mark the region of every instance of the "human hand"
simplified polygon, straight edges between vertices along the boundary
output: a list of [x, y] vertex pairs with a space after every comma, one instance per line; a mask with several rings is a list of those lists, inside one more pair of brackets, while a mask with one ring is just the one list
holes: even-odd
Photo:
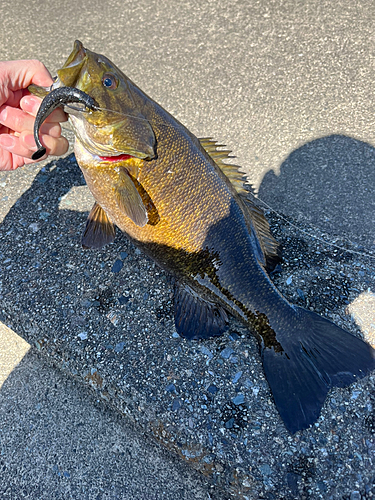
[[[34, 122], [41, 100], [28, 92], [27, 87], [32, 83], [46, 87], [51, 85], [53, 81], [48, 71], [42, 63], [36, 60], [24, 60], [22, 61], [14, 61], [0, 62], [0, 170], [12, 170], [29, 163], [33, 163], [31, 156], [37, 149], [33, 133]], [[61, 136], [61, 128], [59, 123], [67, 120], [65, 113], [59, 107], [49, 116], [40, 129], [40, 138], [47, 150], [47, 154], [62, 155], [67, 151], [69, 145], [67, 140]]]

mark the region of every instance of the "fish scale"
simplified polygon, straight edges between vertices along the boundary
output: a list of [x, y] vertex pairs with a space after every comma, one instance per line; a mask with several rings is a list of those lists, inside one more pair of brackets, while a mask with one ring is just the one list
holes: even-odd
[[375, 369], [375, 350], [365, 342], [314, 313], [291, 304], [280, 294], [267, 274], [279, 260], [277, 243], [272, 236], [263, 214], [247, 197], [241, 174], [235, 166], [225, 164], [223, 160], [229, 157], [230, 150], [218, 150], [218, 145], [208, 138], [198, 139], [159, 105], [147, 96], [108, 59], [85, 49], [78, 40], [66, 63], [57, 73], [61, 86], [76, 87], [95, 100], [99, 107], [89, 113], [69, 115], [76, 136], [75, 149], [76, 158], [96, 202], [90, 214], [82, 240], [84, 247], [100, 248], [114, 239], [114, 226], [118, 227], [141, 249], [175, 277], [174, 296], [175, 324], [178, 334], [188, 339], [202, 339], [223, 334], [227, 327], [227, 312], [243, 320], [258, 340], [264, 369], [276, 406], [287, 429], [292, 433], [306, 428], [317, 419], [330, 388], [347, 386]]

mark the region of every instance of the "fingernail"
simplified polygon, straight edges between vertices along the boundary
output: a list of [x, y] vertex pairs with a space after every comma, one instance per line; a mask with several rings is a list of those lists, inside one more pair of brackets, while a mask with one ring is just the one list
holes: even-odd
[[0, 112], [0, 122], [6, 121], [7, 113], [7, 109], [5, 106]]
[[4, 147], [5, 148], [12, 148], [15, 144], [15, 140], [12, 136], [4, 134], [0, 136], [0, 146]]
[[41, 101], [40, 99], [35, 96], [26, 96], [22, 98], [21, 105], [22, 109], [27, 112], [32, 113], [36, 113], [39, 108]]

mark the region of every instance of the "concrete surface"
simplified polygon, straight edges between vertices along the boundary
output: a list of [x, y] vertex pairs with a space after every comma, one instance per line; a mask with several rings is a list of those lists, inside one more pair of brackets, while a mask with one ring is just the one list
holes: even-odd
[[[232, 148], [259, 197], [275, 210], [266, 210], [274, 233], [283, 246], [284, 266], [273, 280], [290, 301], [312, 308], [375, 345], [374, 293], [375, 287], [374, 258], [375, 232], [373, 92], [375, 6], [372, 2], [348, 1], [202, 2], [142, 1], [134, 2], [85, 2], [78, 10], [76, 2], [14, 2], [1, 6], [1, 57], [8, 59], [38, 57], [54, 72], [70, 53], [75, 37], [88, 47], [109, 57], [142, 88], [199, 136], [212, 136]], [[109, 403], [132, 421], [137, 429], [152, 435], [174, 453], [207, 474], [217, 494], [235, 498], [370, 498], [374, 497], [375, 426], [374, 374], [348, 389], [332, 390], [317, 425], [293, 437], [287, 434], [275, 410], [260, 364], [256, 345], [242, 325], [232, 322], [228, 333], [222, 339], [190, 344], [176, 338], [171, 313], [171, 290], [168, 278], [119, 235], [114, 244], [100, 252], [83, 252], [78, 242], [91, 201], [72, 157], [0, 175], [1, 319], [62, 370], [92, 388], [104, 404]], [[232, 404], [237, 394], [244, 395], [244, 405]]]
[[30, 349], [30, 345], [23, 339], [17, 335], [0, 322], [1, 333], [0, 338], [0, 389], [4, 383], [12, 372], [21, 361]]

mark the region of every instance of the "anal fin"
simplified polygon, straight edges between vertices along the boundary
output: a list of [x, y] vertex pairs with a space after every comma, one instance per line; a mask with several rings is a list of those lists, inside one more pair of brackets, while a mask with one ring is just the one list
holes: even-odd
[[99, 249], [108, 244], [114, 241], [115, 235], [115, 226], [109, 219], [104, 210], [95, 202], [88, 217], [85, 230], [82, 236], [82, 245], [84, 249], [92, 248]]
[[190, 340], [204, 339], [222, 335], [227, 328], [228, 319], [225, 310], [215, 303], [205, 300], [192, 290], [189, 286], [176, 283], [174, 293], [174, 313], [176, 330], [179, 335]]

